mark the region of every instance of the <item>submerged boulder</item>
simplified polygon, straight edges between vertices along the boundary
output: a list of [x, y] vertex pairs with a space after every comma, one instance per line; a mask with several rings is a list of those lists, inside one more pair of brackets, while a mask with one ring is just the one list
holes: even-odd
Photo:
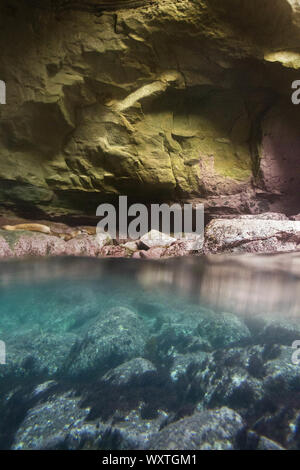
[[210, 342], [211, 345], [215, 348], [227, 347], [232, 344], [238, 343], [241, 341], [249, 341], [251, 336], [249, 329], [243, 321], [235, 315], [223, 312], [217, 313], [211, 310], [206, 311], [202, 310], [199, 316], [197, 331], [200, 336]]
[[7, 341], [6, 365], [0, 368], [0, 379], [5, 379], [13, 380], [27, 377], [33, 379], [40, 376], [47, 377], [52, 377], [61, 372], [65, 361], [76, 342], [77, 338], [76, 335], [68, 332], [58, 333], [52, 333], [33, 330], [27, 333], [17, 335]]
[[150, 361], [140, 357], [138, 357], [124, 363], [109, 371], [100, 380], [111, 385], [120, 386], [128, 385], [132, 381], [138, 382], [142, 382], [147, 375], [150, 376], [158, 371], [156, 368]]
[[80, 408], [79, 398], [74, 398], [69, 392], [62, 395], [55, 395], [45, 402], [37, 405], [28, 411], [24, 419], [16, 433], [12, 447], [13, 450], [35, 450], [66, 449], [65, 441], [68, 435], [72, 430], [77, 428], [83, 423], [90, 410]]
[[150, 439], [149, 448], [152, 450], [231, 450], [235, 448], [235, 442], [239, 434], [243, 430], [244, 424], [240, 415], [229, 408], [224, 407], [218, 409], [200, 412], [169, 425], [164, 428]]
[[96, 319], [91, 322], [86, 332], [85, 336], [78, 340], [66, 360], [65, 365], [65, 373], [72, 376], [96, 374], [100, 375], [106, 370], [116, 366], [127, 360], [143, 354], [146, 337], [145, 327], [143, 322], [136, 313], [124, 307], [117, 307], [99, 315]]

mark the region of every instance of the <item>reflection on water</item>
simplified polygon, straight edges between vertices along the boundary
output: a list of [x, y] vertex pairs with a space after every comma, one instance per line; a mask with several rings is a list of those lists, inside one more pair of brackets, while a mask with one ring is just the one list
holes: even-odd
[[151, 287], [159, 284], [163, 287], [167, 287], [188, 295], [202, 303], [218, 309], [227, 309], [239, 315], [252, 315], [267, 314], [284, 318], [297, 317], [300, 313], [300, 254], [292, 253], [273, 255], [212, 256], [204, 260], [196, 258], [174, 260], [170, 263], [160, 264], [158, 263], [143, 267], [138, 277], [142, 284]]
[[97, 260], [85, 259], [44, 260], [23, 262], [3, 262], [0, 272], [0, 285], [4, 286], [15, 285], [32, 285], [50, 281], [65, 282], [108, 282], [113, 290], [121, 285], [130, 292], [142, 289], [151, 292], [155, 291], [153, 298], [159, 290], [162, 295], [167, 295], [171, 291], [173, 295], [183, 295], [186, 301], [192, 301], [218, 309], [228, 309], [239, 315], [251, 314], [256, 315], [261, 313], [286, 317], [296, 317], [300, 311], [300, 253], [290, 253], [271, 255], [220, 255], [203, 258], [199, 257], [181, 258], [162, 261], [139, 261], [124, 259]]
[[[0, 269], [0, 339], [6, 346], [6, 365], [0, 365], [0, 448], [64, 448], [127, 449], [134, 448], [203, 448], [256, 448], [274, 445], [286, 448], [300, 448], [300, 433], [297, 426], [300, 421], [300, 367], [292, 359], [293, 354], [292, 343], [300, 338], [300, 254], [291, 253], [271, 256], [223, 256], [186, 258], [155, 262], [138, 260], [50, 259], [1, 262]], [[203, 422], [212, 422], [209, 433], [199, 434], [196, 442], [182, 443], [182, 439], [173, 435], [174, 423], [184, 430], [200, 429]]]

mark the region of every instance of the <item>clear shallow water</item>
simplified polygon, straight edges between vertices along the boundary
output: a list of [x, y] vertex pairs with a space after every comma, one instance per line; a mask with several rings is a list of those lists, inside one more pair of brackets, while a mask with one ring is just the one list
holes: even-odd
[[[0, 425], [0, 447], [5, 448], [91, 448], [102, 449], [167, 448], [172, 435], [172, 424], [182, 419], [190, 420], [202, 413], [217, 413], [226, 406], [226, 417], [221, 419], [230, 427], [235, 422], [236, 433], [226, 440], [211, 438], [210, 447], [249, 448], [270, 440], [285, 448], [299, 448], [298, 423], [300, 419], [300, 367], [293, 363], [292, 341], [300, 340], [300, 279], [299, 258], [295, 253], [271, 257], [217, 257], [210, 260], [198, 258], [156, 262], [125, 260], [58, 259], [2, 263], [0, 267], [0, 339], [6, 343], [6, 365], [0, 365], [0, 411], [3, 419]], [[187, 443], [185, 448], [199, 448], [206, 444], [200, 436], [198, 443]], [[193, 422], [184, 420], [182, 426], [193, 427]], [[215, 416], [206, 419], [214, 422]]]

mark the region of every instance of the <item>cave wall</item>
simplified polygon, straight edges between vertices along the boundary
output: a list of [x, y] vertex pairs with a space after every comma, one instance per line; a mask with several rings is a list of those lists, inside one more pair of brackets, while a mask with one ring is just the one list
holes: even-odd
[[7, 83], [7, 104], [0, 106], [0, 209], [54, 216], [69, 214], [94, 214], [98, 204], [124, 194], [134, 201], [205, 201], [208, 213], [256, 213], [274, 209], [292, 214], [299, 212], [299, 140], [300, 108], [291, 104], [291, 83], [300, 77], [299, 28], [299, 8], [297, 0], [226, 0], [158, 0], [133, 8], [119, 8], [120, 0], [116, 9], [105, 10], [96, 15], [70, 8], [65, 11], [41, 8], [26, 2], [4, 2], [0, 9], [0, 78]]

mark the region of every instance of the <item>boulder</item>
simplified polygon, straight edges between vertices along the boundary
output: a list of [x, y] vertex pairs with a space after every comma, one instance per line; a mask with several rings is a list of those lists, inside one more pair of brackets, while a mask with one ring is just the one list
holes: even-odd
[[106, 234], [89, 235], [83, 233], [71, 238], [65, 240], [59, 236], [21, 230], [11, 231], [0, 230], [0, 258], [27, 257], [62, 256], [85, 256], [89, 257], [108, 256], [128, 256], [126, 249], [121, 247], [111, 245], [111, 238]]
[[289, 220], [289, 219], [286, 215], [282, 213], [272, 212], [265, 212], [267, 213], [255, 214], [245, 214], [237, 216], [233, 216], [233, 218], [243, 219], [246, 220], [278, 220], [276, 221], [283, 220]]
[[201, 310], [198, 321], [197, 331], [201, 338], [206, 340], [215, 348], [222, 348], [227, 347], [232, 344], [238, 343], [241, 341], [249, 341], [251, 336], [250, 332], [244, 321], [237, 317], [237, 316], [230, 313], [223, 312], [217, 313], [211, 310], [206, 310], [208, 311]]
[[125, 243], [122, 246], [128, 250], [132, 252], [136, 252], [138, 250], [138, 246], [136, 242], [134, 241], [129, 241]]
[[31, 378], [42, 376], [52, 377], [61, 372], [65, 361], [76, 342], [77, 338], [76, 335], [68, 332], [44, 333], [40, 331], [30, 331], [29, 333], [19, 334], [7, 341], [7, 350], [8, 350], [5, 367], [0, 367], [0, 379], [18, 379], [26, 377]]
[[144, 379], [146, 375], [151, 375], [157, 372], [156, 368], [149, 360], [142, 358], [138, 357], [124, 363], [109, 371], [102, 377], [101, 381], [108, 383], [115, 386], [121, 386], [128, 385], [130, 382], [135, 381], [135, 383], [140, 382]]
[[139, 251], [140, 258], [147, 259], [157, 259], [161, 258], [164, 254], [165, 252], [165, 248], [161, 247], [157, 246], [159, 247], [153, 247], [147, 250], [143, 250]]
[[140, 238], [139, 242], [139, 246], [147, 250], [148, 249], [158, 247], [166, 247], [172, 245], [175, 241], [176, 243], [176, 238], [170, 236], [156, 230], [151, 230], [151, 231], [145, 234]]
[[90, 410], [80, 408], [79, 398], [74, 398], [69, 392], [62, 395], [54, 395], [46, 402], [38, 404], [28, 411], [24, 420], [20, 425], [16, 433], [12, 447], [13, 450], [35, 450], [66, 449], [65, 441], [67, 436], [73, 429], [78, 427], [83, 423]]
[[117, 258], [124, 257], [129, 257], [130, 253], [128, 249], [123, 246], [115, 245], [107, 245], [102, 248], [100, 252], [100, 256], [105, 257]]
[[218, 253], [223, 252], [238, 253], [243, 252], [258, 253], [262, 252], [269, 253], [298, 250], [300, 247], [300, 222], [298, 221], [251, 218], [240, 218], [236, 219], [216, 219], [210, 222], [206, 228], [204, 249], [205, 253]]
[[168, 425], [150, 439], [149, 446], [150, 450], [231, 450], [235, 448], [235, 443], [239, 433], [243, 430], [244, 424], [240, 415], [234, 411], [225, 407], [217, 409], [195, 413], [191, 416]]
[[65, 373], [71, 376], [79, 376], [86, 375], [90, 376], [96, 374], [100, 376], [106, 370], [116, 366], [127, 360], [143, 354], [147, 334], [143, 322], [137, 314], [125, 307], [116, 307], [100, 315], [90, 323], [85, 335], [74, 346], [65, 362]]

